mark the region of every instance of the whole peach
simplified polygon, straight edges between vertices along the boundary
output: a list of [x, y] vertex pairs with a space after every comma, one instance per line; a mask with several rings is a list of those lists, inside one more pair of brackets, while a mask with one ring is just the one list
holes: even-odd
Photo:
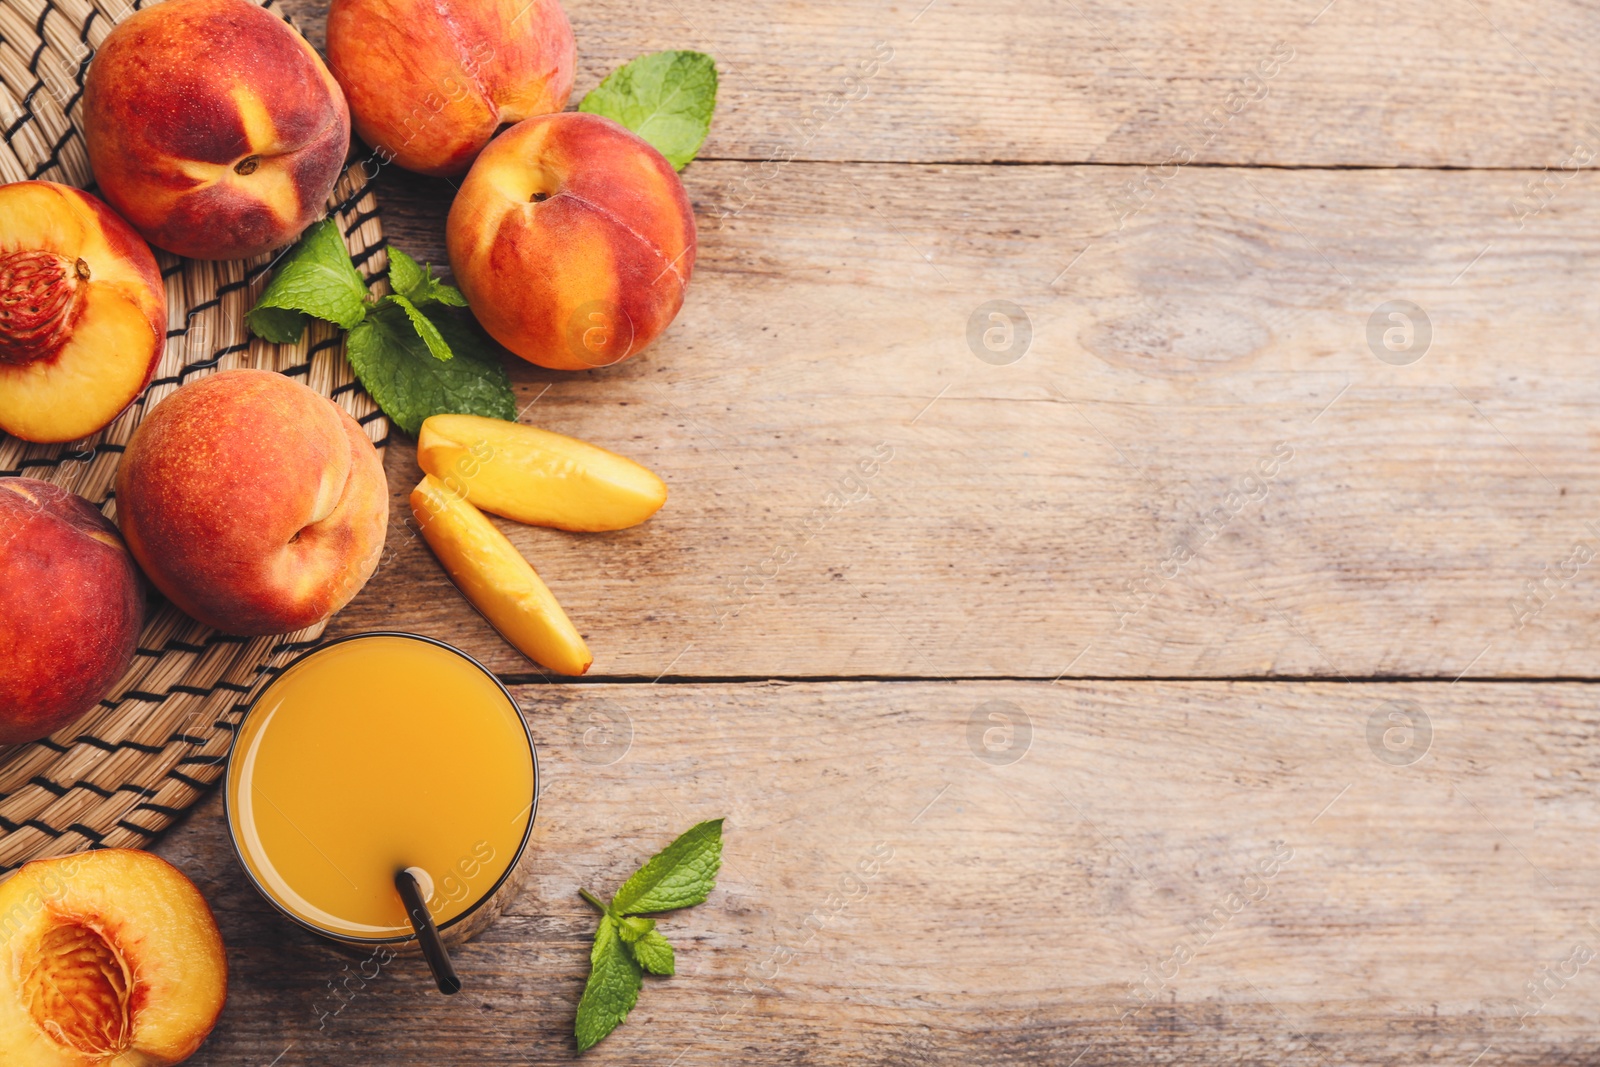
[[135, 566], [114, 525], [84, 498], [37, 478], [0, 478], [0, 649], [0, 744], [20, 743], [45, 737], [89, 711], [118, 681], [131, 663], [144, 615], [144, 598]]
[[501, 126], [565, 108], [574, 78], [576, 47], [570, 24], [558, 0], [333, 0], [327, 18], [328, 63], [349, 101], [357, 134], [384, 159], [410, 170], [438, 177], [462, 174]]
[[342, 169], [350, 138], [349, 112], [340, 89], [310, 45], [284, 21], [247, 0], [167, 0], [139, 11], [112, 29], [94, 56], [84, 86], [84, 127], [89, 158], [102, 194], [150, 243], [183, 256], [202, 259], [246, 258], [288, 243], [324, 213], [326, 201]]
[[160, 271], [147, 243], [104, 203], [82, 190], [50, 182], [28, 181], [0, 186], [0, 429], [33, 442], [65, 442], [97, 432], [119, 415], [147, 385], [162, 355], [166, 337], [166, 300]]
[[613, 364], [643, 349], [668, 327], [680, 308], [695, 261], [696, 226], [688, 199], [674, 168], [648, 143], [608, 118], [578, 111], [526, 119], [491, 142], [470, 169], [448, 214], [446, 238], [455, 278], [479, 321], [496, 340], [526, 360], [551, 369], [578, 370]]
[[282, 633], [309, 626], [343, 607], [360, 589], [378, 565], [388, 518], [387, 486], [379, 456], [359, 425], [333, 402], [288, 377], [265, 370], [231, 370], [193, 381], [160, 403], [138, 427], [122, 459], [117, 476], [118, 521], [132, 553], [154, 584], [185, 612], [211, 627], [242, 635]]

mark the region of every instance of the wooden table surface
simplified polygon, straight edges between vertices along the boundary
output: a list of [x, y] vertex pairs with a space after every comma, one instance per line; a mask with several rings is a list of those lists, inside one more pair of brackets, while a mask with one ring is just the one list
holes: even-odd
[[[158, 846], [202, 885], [230, 945], [231, 1003], [196, 1064], [540, 1064], [568, 1062], [593, 920], [576, 887], [608, 888], [695, 820], [727, 815], [726, 866], [709, 903], [663, 921], [678, 947], [680, 975], [649, 982], [630, 1022], [585, 1058], [597, 1064], [1381, 1063], [1592, 1064], [1599, 1055], [1600, 708], [1595, 698], [1600, 502], [1600, 190], [1588, 170], [1600, 149], [1600, 11], [1580, 0], [913, 0], [903, 3], [570, 0], [581, 55], [576, 99], [622, 60], [659, 47], [697, 47], [718, 57], [722, 96], [705, 154], [683, 173], [700, 225], [699, 262], [684, 311], [662, 342], [622, 367], [580, 376], [516, 368], [523, 420], [635, 455], [670, 483], [669, 505], [643, 528], [592, 537], [506, 526], [577, 621], [597, 656], [591, 678], [558, 686], [504, 644], [452, 589], [405, 519], [417, 468], [408, 441], [389, 449], [393, 551], [329, 634], [402, 627], [456, 643], [516, 683], [545, 770], [531, 888], [485, 937], [456, 954], [467, 991], [442, 999], [410, 958], [353, 982], [360, 959], [293, 929], [242, 883], [213, 794]], [[439, 263], [451, 185], [387, 171], [378, 190], [391, 240]], [[320, 45], [323, 5], [299, 0], [289, 6]]]

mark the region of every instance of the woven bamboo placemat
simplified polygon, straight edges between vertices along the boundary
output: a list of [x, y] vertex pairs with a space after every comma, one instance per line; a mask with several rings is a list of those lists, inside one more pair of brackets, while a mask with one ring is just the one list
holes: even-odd
[[[258, 687], [297, 652], [317, 644], [323, 625], [276, 637], [238, 638], [202, 627], [162, 600], [144, 627], [133, 664], [111, 693], [84, 717], [41, 742], [0, 748], [0, 877], [31, 859], [100, 847], [145, 847], [220, 777], [240, 718]], [[54, 482], [93, 501], [114, 519], [113, 481], [119, 457], [143, 415], [183, 384], [217, 371], [239, 367], [269, 368], [296, 378], [337, 402], [360, 422], [381, 452], [388, 440], [389, 423], [353, 377], [339, 332], [325, 323], [315, 323], [298, 345], [273, 345], [247, 335], [243, 318], [267, 280], [272, 257], [230, 262], [193, 262], [157, 250], [169, 307], [167, 344], [160, 364], [146, 393], [102, 432], [67, 445], [32, 445], [0, 433], [0, 476], [23, 475]], [[83, 79], [94, 50], [118, 20], [147, 4], [142, 0], [0, 0], [0, 182], [41, 179], [93, 189], [80, 123]], [[369, 279], [387, 268], [386, 244], [366, 172], [359, 163], [345, 172], [329, 201], [356, 265]]]

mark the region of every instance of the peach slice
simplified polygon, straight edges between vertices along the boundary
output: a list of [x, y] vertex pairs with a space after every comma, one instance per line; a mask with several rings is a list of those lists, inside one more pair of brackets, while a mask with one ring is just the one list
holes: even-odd
[[668, 488], [656, 475], [637, 463], [577, 439], [504, 420], [464, 414], [446, 414], [429, 417], [421, 427], [417, 445], [419, 466], [478, 507], [517, 522], [583, 532], [620, 530], [646, 521], [665, 503]]
[[99, 431], [120, 414], [143, 390], [157, 366], [165, 344], [166, 304], [162, 280], [153, 253], [133, 229], [98, 198], [74, 188], [42, 180], [0, 186], [0, 429], [33, 442], [68, 442]]
[[584, 675], [593, 661], [582, 637], [534, 569], [485, 515], [431, 474], [425, 475], [410, 497], [412, 511], [428, 544], [462, 593], [510, 643], [539, 664], [564, 675]]
[[212, 913], [196, 887], [177, 869], [149, 852], [108, 849], [30, 862], [0, 888], [0, 1054], [4, 1063], [41, 1067], [141, 1067], [179, 1063], [197, 1051], [221, 1012], [226, 997], [227, 967], [225, 950]]

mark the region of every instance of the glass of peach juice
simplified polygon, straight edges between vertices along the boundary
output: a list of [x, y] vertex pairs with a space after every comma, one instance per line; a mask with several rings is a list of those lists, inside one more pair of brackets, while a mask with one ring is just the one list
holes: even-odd
[[522, 886], [518, 875], [531, 833], [538, 790], [537, 760], [531, 736], [511, 693], [484, 666], [449, 645], [411, 633], [373, 632], [337, 639], [299, 656], [261, 691], [242, 720], [226, 773], [225, 802], [230, 835], [245, 872], [268, 901], [292, 920], [318, 934], [352, 945], [400, 944], [417, 937], [395, 885], [398, 872], [410, 869], [444, 943], [461, 943], [487, 927]]

